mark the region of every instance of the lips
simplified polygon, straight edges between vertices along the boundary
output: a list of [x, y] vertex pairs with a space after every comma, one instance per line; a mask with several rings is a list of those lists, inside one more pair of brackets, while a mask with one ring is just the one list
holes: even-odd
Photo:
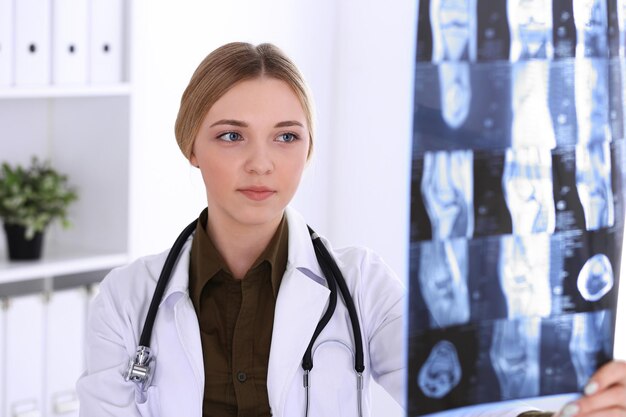
[[267, 187], [259, 186], [248, 186], [250, 187], [241, 188], [237, 190], [249, 199], [255, 201], [262, 201], [267, 199], [274, 195], [277, 192]]

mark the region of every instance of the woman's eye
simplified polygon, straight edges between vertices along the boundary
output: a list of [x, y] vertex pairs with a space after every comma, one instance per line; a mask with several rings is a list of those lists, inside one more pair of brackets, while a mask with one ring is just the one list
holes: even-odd
[[292, 133], [284, 133], [280, 135], [279, 135], [277, 139], [278, 141], [283, 142], [292, 142], [299, 138], [296, 135]]
[[219, 138], [218, 139], [229, 142], [234, 142], [240, 140], [241, 140], [241, 135], [235, 132], [227, 132], [217, 137]]

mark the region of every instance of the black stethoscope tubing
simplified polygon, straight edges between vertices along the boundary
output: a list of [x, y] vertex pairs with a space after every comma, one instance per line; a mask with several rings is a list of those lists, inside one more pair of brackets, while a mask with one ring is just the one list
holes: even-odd
[[139, 346], [149, 347], [153, 327], [158, 309], [173, 269], [176, 263], [184, 245], [195, 229], [197, 225], [197, 220], [193, 220], [180, 234], [173, 245], [168, 254], [158, 280], [144, 324], [139, 343]]
[[[359, 393], [358, 406], [361, 415], [361, 406], [362, 374], [364, 370], [364, 359], [362, 335], [355, 306], [344, 278], [336, 262], [319, 237], [312, 229], [308, 227], [318, 262], [327, 282], [330, 293], [327, 309], [317, 325], [311, 340], [303, 356], [302, 365], [304, 372], [304, 385], [306, 389], [307, 415], [309, 398], [308, 389], [309, 385], [308, 376], [313, 367], [312, 349], [316, 340], [330, 320], [336, 308], [338, 288], [349, 314], [355, 343], [354, 368], [358, 376], [357, 388]], [[133, 361], [132, 357], [126, 379], [142, 384], [146, 388], [145, 383], [151, 379], [151, 371], [134, 373], [133, 367], [147, 366], [150, 362], [154, 365], [154, 359], [150, 357], [150, 340], [158, 309], [174, 267], [185, 244], [196, 228], [198, 219], [196, 219], [183, 230], [174, 243], [167, 256], [155, 288], [141, 334], [137, 354]]]

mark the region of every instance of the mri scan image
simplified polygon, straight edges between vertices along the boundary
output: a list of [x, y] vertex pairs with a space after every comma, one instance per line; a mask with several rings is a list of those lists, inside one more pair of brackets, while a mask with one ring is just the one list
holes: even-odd
[[607, 55], [608, 46], [607, 35], [607, 19], [606, 0], [577, 0], [573, 2], [573, 8], [574, 18], [577, 30], [577, 41], [576, 52], [577, 56], [586, 57], [603, 57]]
[[610, 140], [610, 129], [608, 113], [609, 104], [608, 83], [608, 71], [607, 62], [603, 60], [587, 60], [575, 60], [575, 103], [577, 116], [578, 132], [578, 144], [582, 145], [595, 142], [605, 142]]
[[604, 340], [606, 337], [604, 326], [605, 328], [606, 311], [599, 311], [590, 313], [573, 314], [572, 331], [569, 347], [571, 358], [576, 374], [578, 388], [582, 389], [589, 380], [591, 376], [602, 363], [599, 363], [599, 359], [607, 356], [607, 353], [603, 352], [604, 346]]
[[437, 343], [433, 348], [427, 359], [419, 371], [417, 383], [424, 395], [430, 398], [441, 398], [448, 394], [461, 381], [462, 371], [457, 351], [454, 345], [444, 340]]
[[473, 20], [475, 15], [471, 6], [474, 0], [431, 0], [430, 14], [433, 34], [433, 62], [452, 61], [466, 61], [473, 60], [475, 56], [475, 25]]
[[547, 234], [524, 237], [517, 235], [503, 237], [501, 241], [500, 255], [498, 268], [499, 272], [500, 285], [506, 300], [508, 318], [535, 316], [549, 316], [551, 311], [550, 262], [550, 238]]
[[446, 241], [434, 242], [428, 245], [424, 245], [420, 254], [419, 277], [419, 286], [431, 318], [432, 327], [446, 327], [468, 322], [470, 317], [470, 307], [467, 282], [468, 264], [468, 253], [467, 242], [464, 238]]
[[619, 37], [620, 51], [619, 53], [621, 57], [626, 57], [626, 0], [617, 0], [618, 5], [617, 10], [618, 15]]
[[577, 146], [576, 153], [576, 184], [585, 218], [585, 225], [587, 230], [593, 230], [613, 226], [615, 219], [612, 187], [611, 182], [611, 170], [610, 145], [606, 142], [598, 142], [587, 146]]
[[612, 358], [626, 202], [626, 142], [623, 131], [626, 124], [626, 0], [420, 0], [417, 4], [417, 18], [413, 102], [408, 329], [407, 415], [459, 415], [478, 410], [474, 406], [507, 407], [510, 400], [545, 397], [554, 402], [579, 395], [590, 375]]
[[511, 34], [511, 61], [544, 58], [548, 58], [552, 57], [552, 14], [551, 1], [547, 0], [507, 0], [507, 12]]
[[530, 319], [508, 320], [500, 320], [495, 323], [490, 354], [492, 365], [499, 382], [502, 399], [530, 397], [539, 395], [540, 383], [539, 361], [540, 327], [540, 318], [531, 318]]
[[511, 144], [513, 148], [521, 147], [536, 146], [551, 149], [556, 146], [556, 139], [551, 114], [549, 110], [548, 92], [549, 88], [549, 66], [546, 61], [527, 61], [514, 64], [512, 70], [512, 105], [513, 116], [511, 136]]
[[506, 203], [511, 216], [513, 233], [521, 235], [546, 232], [553, 233], [555, 226], [555, 209], [552, 185], [552, 160], [550, 150], [539, 148], [520, 148], [518, 149], [507, 149], [505, 156], [505, 164], [502, 182]]
[[445, 62], [440, 64], [438, 68], [442, 111], [443, 118], [448, 127], [455, 129], [459, 128], [466, 120], [470, 110], [471, 97], [472, 95], [469, 64], [465, 62], [449, 63], [451, 62]]
[[422, 196], [432, 227], [432, 235], [435, 240], [457, 237], [472, 237], [474, 223], [472, 170], [473, 171], [472, 151], [455, 151], [451, 152], [441, 151], [439, 152], [427, 152], [424, 156], [424, 169], [421, 187]]
[[577, 278], [577, 286], [580, 293], [585, 300], [593, 302], [598, 301], [612, 289], [614, 284], [614, 278], [611, 264], [607, 256], [603, 254], [596, 254], [587, 260], [583, 266]]
[[553, 20], [554, 26], [553, 30], [554, 35], [553, 39], [554, 47], [554, 58], [557, 59], [575, 57], [576, 41], [576, 29], [573, 14], [573, 6], [571, 1], [567, 2], [561, 1], [559, 2], [553, 2]]

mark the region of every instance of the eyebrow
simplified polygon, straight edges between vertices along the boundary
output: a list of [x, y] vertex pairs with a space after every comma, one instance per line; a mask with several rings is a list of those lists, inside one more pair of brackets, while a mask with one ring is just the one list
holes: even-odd
[[304, 125], [301, 123], [297, 121], [293, 120], [289, 121], [285, 121], [277, 123], [274, 127], [277, 128], [283, 127], [298, 126], [304, 128]]
[[[238, 120], [230, 119], [223, 119], [211, 124], [211, 128], [220, 125], [228, 125], [240, 127], [247, 127], [249, 126], [246, 122]], [[303, 128], [305, 127], [301, 122], [293, 120], [289, 120], [287, 121], [283, 121], [278, 123], [273, 127], [277, 128], [295, 126], [299, 126]]]
[[242, 121], [230, 119], [222, 119], [212, 124], [210, 127], [213, 127], [219, 125], [230, 125], [240, 127], [248, 127], [248, 124]]

